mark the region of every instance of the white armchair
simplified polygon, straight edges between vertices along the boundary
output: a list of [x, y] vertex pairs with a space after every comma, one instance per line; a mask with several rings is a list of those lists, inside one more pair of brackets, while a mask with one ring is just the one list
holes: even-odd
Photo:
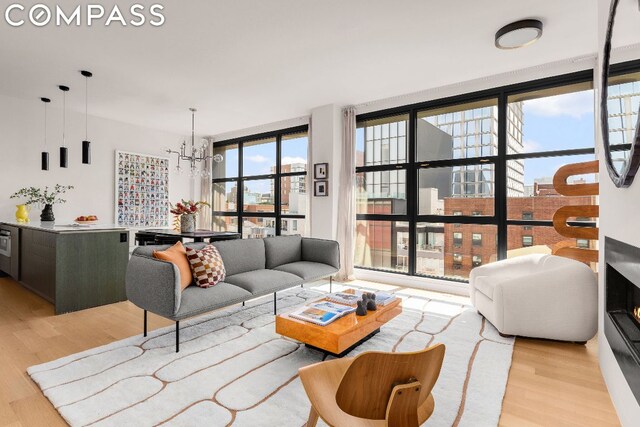
[[534, 254], [501, 261], [477, 267], [471, 271], [469, 283], [472, 303], [483, 316], [492, 323], [501, 334], [579, 342], [586, 342], [597, 333], [597, 300], [598, 296], [596, 275], [588, 266], [575, 260], [551, 255]]

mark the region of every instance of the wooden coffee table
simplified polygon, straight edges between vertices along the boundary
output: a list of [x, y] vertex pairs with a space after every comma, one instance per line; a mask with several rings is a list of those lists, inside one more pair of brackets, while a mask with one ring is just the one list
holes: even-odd
[[[401, 298], [398, 298], [385, 306], [378, 306], [377, 311], [369, 311], [366, 316], [357, 316], [354, 311], [325, 326], [321, 326], [293, 318], [286, 314], [280, 314], [275, 317], [276, 333], [296, 340], [305, 343], [308, 347], [316, 349], [328, 355], [341, 357], [379, 332], [381, 326], [402, 312]], [[324, 297], [312, 302], [324, 301]]]

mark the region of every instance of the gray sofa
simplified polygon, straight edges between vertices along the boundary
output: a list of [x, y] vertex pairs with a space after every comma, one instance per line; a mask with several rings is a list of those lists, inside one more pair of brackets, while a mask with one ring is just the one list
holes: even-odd
[[[226, 273], [225, 280], [210, 288], [202, 288], [192, 285], [181, 291], [179, 272], [176, 266], [171, 263], [153, 258], [153, 251], [168, 249], [169, 245], [139, 247], [134, 250], [128, 265], [126, 277], [126, 288], [128, 300], [144, 310], [144, 335], [147, 335], [147, 311], [176, 321], [176, 351], [179, 351], [179, 321], [217, 309], [269, 294], [274, 293], [274, 315], [276, 311], [275, 292], [316, 280], [330, 277], [339, 270], [339, 246], [335, 241], [293, 236], [279, 236], [262, 239], [248, 239], [214, 242], [224, 262]], [[203, 248], [207, 243], [187, 243], [186, 247]]]

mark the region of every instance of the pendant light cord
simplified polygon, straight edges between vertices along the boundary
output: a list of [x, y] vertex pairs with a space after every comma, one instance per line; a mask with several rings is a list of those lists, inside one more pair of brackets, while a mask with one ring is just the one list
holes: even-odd
[[63, 137], [62, 146], [65, 147], [66, 137], [65, 133], [66, 127], [66, 91], [63, 91]]
[[48, 149], [47, 136], [47, 104], [48, 103], [44, 102], [44, 133], [45, 151], [49, 150]]
[[88, 140], [88, 77], [85, 77], [85, 140]]

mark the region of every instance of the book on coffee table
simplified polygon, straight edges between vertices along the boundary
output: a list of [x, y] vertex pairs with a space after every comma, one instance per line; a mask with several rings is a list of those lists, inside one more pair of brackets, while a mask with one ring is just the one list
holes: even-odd
[[355, 307], [357, 305], [357, 301], [361, 300], [361, 296], [356, 293], [352, 293], [338, 292], [336, 293], [331, 293], [326, 296], [326, 300], [336, 303]]
[[341, 317], [342, 316], [338, 313], [325, 310], [308, 306], [303, 306], [303, 307], [289, 314], [293, 318], [316, 324], [322, 326], [326, 325]]
[[[354, 307], [357, 305], [357, 301], [359, 301], [362, 297], [363, 291], [356, 290], [352, 293], [340, 292], [327, 295], [326, 299], [329, 301]], [[397, 297], [392, 294], [380, 292], [375, 293], [376, 298], [375, 300], [377, 305], [384, 306], [395, 300]]]
[[291, 317], [295, 318], [323, 326], [328, 324], [341, 317], [342, 316], [355, 311], [355, 308], [345, 305], [338, 304], [328, 301], [321, 301], [304, 306], [290, 314]]

